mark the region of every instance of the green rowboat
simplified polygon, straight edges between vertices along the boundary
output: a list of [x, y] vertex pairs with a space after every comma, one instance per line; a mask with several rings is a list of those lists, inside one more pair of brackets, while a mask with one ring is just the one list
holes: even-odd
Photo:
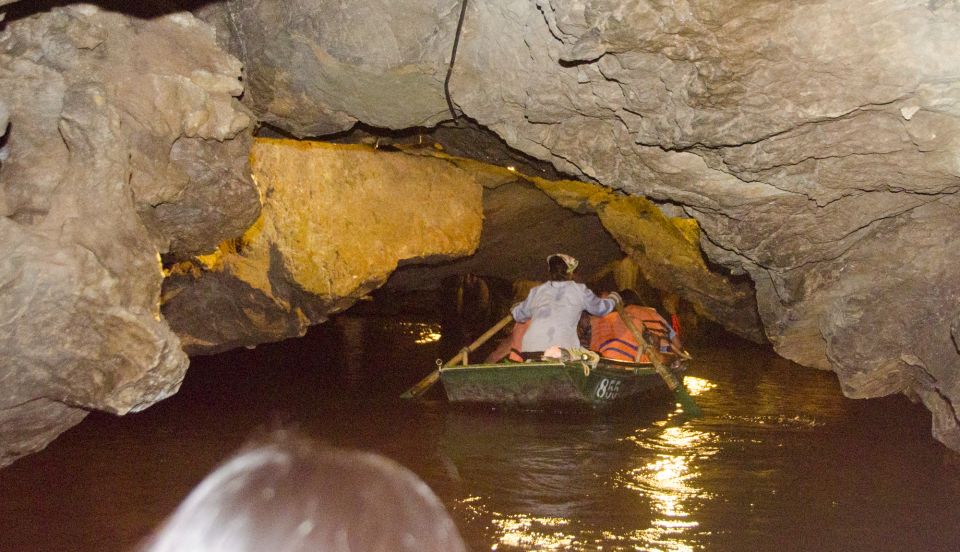
[[[670, 390], [652, 365], [629, 363], [601, 358], [595, 365], [581, 360], [548, 360], [486, 364], [453, 365], [441, 368], [439, 376], [450, 402], [459, 403], [489, 403], [507, 406], [538, 407], [549, 405], [582, 405], [598, 408], [606, 408], [634, 401], [642, 396], [658, 394], [670, 395]], [[682, 382], [683, 364], [677, 361], [668, 369]]]

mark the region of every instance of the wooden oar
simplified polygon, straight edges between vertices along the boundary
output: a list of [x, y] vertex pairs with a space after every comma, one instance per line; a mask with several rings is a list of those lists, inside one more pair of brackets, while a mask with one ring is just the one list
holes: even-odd
[[[448, 367], [460, 362], [465, 353], [473, 352], [501, 330], [504, 327], [513, 320], [512, 314], [508, 314], [467, 347], [463, 349], [456, 355], [444, 364], [443, 367]], [[402, 394], [400, 398], [409, 399], [416, 398], [425, 392], [436, 383], [439, 378], [440, 370], [436, 369], [416, 384]]]
[[659, 351], [650, 344], [625, 313], [621, 304], [617, 302], [616, 309], [622, 321], [637, 341], [638, 345], [651, 361], [656, 371], [674, 394], [686, 414], [691, 417], [697, 417], [701, 415], [701, 410], [679, 379], [665, 366], [660, 357]]

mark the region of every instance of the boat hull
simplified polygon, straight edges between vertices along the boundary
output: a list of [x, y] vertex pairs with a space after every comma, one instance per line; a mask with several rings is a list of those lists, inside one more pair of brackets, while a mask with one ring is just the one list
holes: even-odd
[[554, 404], [584, 405], [596, 408], [607, 408], [633, 402], [638, 398], [656, 394], [669, 395], [669, 389], [652, 366], [602, 362], [593, 368], [581, 362], [539, 361], [537, 362], [485, 364], [446, 367], [441, 370], [440, 378], [449, 401], [456, 403], [486, 403], [524, 407], [539, 407]]

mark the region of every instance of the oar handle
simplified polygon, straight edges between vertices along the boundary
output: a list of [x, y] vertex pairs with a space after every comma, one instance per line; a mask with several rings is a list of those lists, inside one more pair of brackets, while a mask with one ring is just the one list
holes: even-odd
[[[460, 362], [465, 354], [474, 351], [481, 346], [504, 327], [513, 320], [512, 314], [508, 314], [467, 347], [463, 349], [456, 355], [444, 364], [443, 367], [448, 367]], [[440, 370], [436, 369], [429, 374], [401, 395], [401, 398], [410, 399], [415, 398], [422, 394], [435, 384], [439, 377]]]
[[491, 337], [495, 335], [509, 323], [513, 320], [512, 314], [508, 314], [468, 346], [460, 351], [457, 355], [450, 359], [443, 367], [451, 366], [461, 361], [465, 353], [473, 352], [478, 348], [488, 341]]
[[617, 302], [615, 307], [617, 312], [624, 324], [637, 341], [640, 348], [644, 349], [653, 364], [655, 370], [667, 386], [673, 392], [688, 415], [695, 416], [700, 415], [700, 410], [679, 379], [663, 363], [659, 352], [645, 338], [626, 314], [621, 304]]

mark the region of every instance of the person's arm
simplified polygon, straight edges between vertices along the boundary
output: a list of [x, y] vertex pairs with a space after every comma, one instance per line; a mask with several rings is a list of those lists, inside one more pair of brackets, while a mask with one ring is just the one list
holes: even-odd
[[532, 301], [536, 287], [529, 292], [527, 297], [523, 302], [515, 304], [511, 309], [511, 313], [515, 321], [520, 322], [527, 322], [532, 316], [532, 309], [531, 307]]
[[606, 315], [614, 310], [620, 296], [615, 294], [616, 299], [610, 297], [604, 298], [599, 297], [581, 283], [584, 303], [584, 310], [593, 315], [598, 316]]

